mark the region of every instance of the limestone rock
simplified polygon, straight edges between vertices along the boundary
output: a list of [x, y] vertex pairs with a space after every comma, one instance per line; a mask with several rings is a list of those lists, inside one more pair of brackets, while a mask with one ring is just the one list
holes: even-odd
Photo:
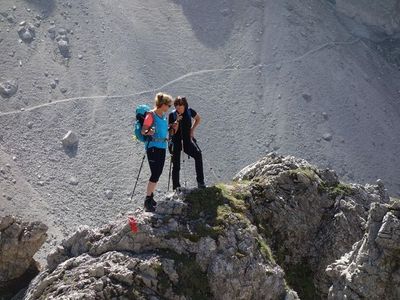
[[72, 148], [77, 146], [79, 142], [79, 139], [76, 133], [72, 131], [68, 131], [66, 135], [63, 137], [62, 142], [63, 146], [66, 148]]
[[[54, 297], [77, 298], [85, 296], [90, 298], [109, 299], [113, 297], [155, 299], [186, 299], [199, 297], [217, 299], [280, 299], [286, 295], [291, 299], [298, 299], [297, 294], [286, 287], [283, 270], [275, 263], [266, 246], [260, 244], [261, 237], [256, 226], [252, 225], [245, 211], [239, 212], [235, 206], [244, 202], [230, 200], [230, 192], [222, 186], [184, 194], [169, 196], [158, 202], [159, 213], [146, 213], [139, 209], [132, 213], [137, 221], [139, 230], [136, 234], [132, 232], [127, 219], [121, 219], [98, 229], [83, 228], [62, 243], [55, 252], [48, 257], [48, 267], [31, 284], [24, 299], [50, 298]], [[199, 204], [199, 199], [204, 199], [207, 203]], [[215, 214], [215, 209], [220, 211], [219, 216]]]
[[[288, 156], [284, 157], [272, 153], [258, 162], [247, 167], [236, 176], [236, 180], [253, 180], [251, 187], [252, 196], [249, 202], [254, 216], [258, 224], [265, 228], [265, 232], [273, 252], [277, 254], [278, 263], [292, 276], [302, 276], [300, 270], [309, 270], [304, 272], [309, 274], [308, 284], [315, 287], [315, 293], [325, 298], [329, 288], [329, 282], [325, 272], [326, 267], [351, 249], [354, 244], [362, 238], [367, 220], [369, 207], [374, 202], [385, 203], [390, 201], [385, 189], [380, 186], [363, 186], [340, 183], [335, 172], [330, 170], [319, 170], [305, 161]], [[303, 298], [314, 297], [315, 295], [306, 295], [297, 289], [295, 280], [289, 283]]]
[[67, 31], [65, 29], [61, 28], [59, 30], [58, 28], [58, 33], [56, 37], [55, 38], [57, 42], [58, 48], [60, 52], [61, 55], [65, 58], [70, 58], [71, 55], [70, 50], [70, 46], [69, 39], [67, 35]]
[[391, 204], [373, 204], [369, 213], [366, 233], [360, 241], [356, 243], [351, 251], [329, 266], [326, 270], [332, 281], [332, 285], [329, 290], [329, 294], [328, 299], [400, 299], [400, 271], [399, 267], [400, 255], [400, 199]]
[[2, 97], [7, 98], [11, 97], [16, 94], [16, 93], [18, 89], [18, 85], [16, 81], [11, 80], [9, 81], [1, 82], [0, 85], [0, 93]]
[[399, 274], [398, 267], [400, 244], [400, 202], [391, 202], [382, 180], [375, 185], [359, 185], [340, 182], [336, 173], [327, 169], [321, 170], [301, 159], [271, 153], [257, 162], [243, 169], [231, 184], [222, 184], [199, 190], [183, 190], [159, 200], [155, 213], [147, 213], [140, 209], [128, 214], [136, 219], [138, 231], [131, 228], [126, 215], [101, 228], [82, 227], [59, 246], [47, 257], [48, 266], [30, 285], [25, 299], [78, 298], [85, 296], [100, 299], [119, 298], [172, 299], [191, 299], [199, 297], [210, 299], [302, 299], [328, 298], [335, 299], [398, 299]]
[[11, 290], [17, 286], [20, 288], [28, 284], [33, 274], [38, 273], [38, 266], [33, 257], [46, 240], [47, 236], [47, 226], [40, 222], [23, 222], [20, 218], [12, 216], [7, 216], [0, 219], [0, 290]]
[[35, 36], [35, 27], [31, 23], [21, 22], [19, 25], [18, 33], [21, 39], [25, 42], [29, 43], [32, 41]]

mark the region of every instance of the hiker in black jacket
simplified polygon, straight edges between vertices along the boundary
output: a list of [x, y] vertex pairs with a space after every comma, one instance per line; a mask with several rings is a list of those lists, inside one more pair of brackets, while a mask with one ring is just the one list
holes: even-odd
[[188, 103], [185, 97], [177, 97], [174, 102], [175, 110], [169, 114], [169, 122], [171, 130], [170, 133], [172, 135], [171, 144], [169, 149], [172, 155], [172, 165], [173, 163], [172, 176], [173, 188], [174, 190], [180, 187], [180, 161], [182, 149], [183, 144], [183, 152], [195, 159], [196, 177], [199, 188], [205, 188], [202, 155], [201, 151], [197, 144], [196, 140], [194, 137], [195, 129], [197, 128], [201, 121], [200, 115], [194, 110], [188, 106]]

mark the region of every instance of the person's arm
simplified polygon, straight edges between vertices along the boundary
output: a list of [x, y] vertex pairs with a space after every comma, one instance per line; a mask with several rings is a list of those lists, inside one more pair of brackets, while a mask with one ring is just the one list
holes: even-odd
[[175, 134], [176, 132], [175, 127], [176, 127], [174, 122], [173, 113], [170, 113], [168, 118], [169, 128], [169, 135], [171, 136]]
[[154, 135], [154, 131], [152, 128], [153, 123], [154, 121], [153, 114], [151, 113], [147, 113], [142, 127], [142, 135]]
[[179, 128], [179, 122], [182, 118], [182, 116], [178, 115], [176, 120], [174, 120], [173, 114], [172, 112], [169, 116], [170, 132], [171, 135], [175, 135]]
[[199, 114], [197, 112], [196, 115], [192, 118], [194, 118], [194, 121], [192, 127], [190, 131], [190, 134], [191, 138], [194, 138], [194, 133], [195, 129], [199, 126], [201, 122], [201, 118]]

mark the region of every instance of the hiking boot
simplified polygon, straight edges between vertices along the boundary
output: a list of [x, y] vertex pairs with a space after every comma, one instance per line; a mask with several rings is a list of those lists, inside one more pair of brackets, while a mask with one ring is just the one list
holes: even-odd
[[157, 204], [157, 203], [154, 199], [154, 193], [152, 193], [150, 197], [150, 202], [152, 206], [156, 206]]
[[146, 196], [144, 203], [145, 211], [148, 212], [155, 212], [155, 207], [152, 205], [151, 196]]
[[206, 187], [205, 183], [203, 182], [198, 182], [198, 188], [201, 189], [205, 189]]

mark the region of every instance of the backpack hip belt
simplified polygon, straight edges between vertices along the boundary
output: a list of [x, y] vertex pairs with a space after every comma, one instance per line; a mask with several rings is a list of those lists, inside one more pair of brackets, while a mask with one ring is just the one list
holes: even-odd
[[156, 138], [152, 137], [148, 140], [151, 142], [168, 142], [168, 138]]

